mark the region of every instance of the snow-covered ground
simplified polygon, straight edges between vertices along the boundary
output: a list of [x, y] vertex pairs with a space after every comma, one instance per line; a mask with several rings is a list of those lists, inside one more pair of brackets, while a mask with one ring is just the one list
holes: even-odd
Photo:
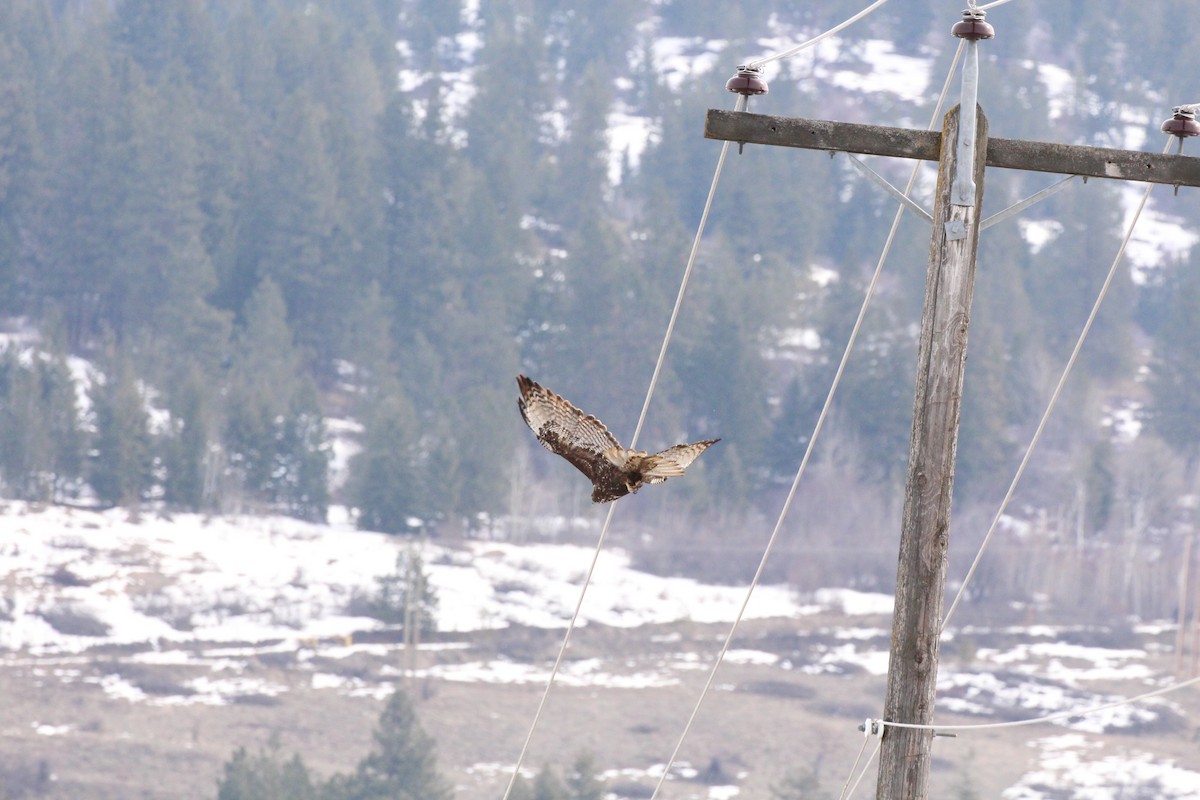
[[[133, 523], [124, 511], [98, 512], [58, 507], [36, 510], [15, 502], [0, 512], [0, 577], [6, 589], [0, 612], [0, 649], [36, 653], [73, 653], [101, 644], [192, 642], [259, 642], [345, 636], [355, 631], [380, 627], [376, 620], [349, 615], [350, 601], [370, 596], [378, 590], [377, 578], [396, 572], [395, 562], [414, 545], [407, 539], [356, 530], [346, 522], [320, 526], [286, 518], [212, 518], [184, 513], [167, 519], [148, 513]], [[453, 548], [427, 542], [420, 553], [438, 598], [437, 627], [443, 631], [473, 631], [517, 624], [550, 628], [567, 626], [593, 553], [592, 548], [563, 544], [514, 545], [500, 542], [470, 541]], [[617, 549], [601, 553], [581, 612], [580, 625], [592, 622], [625, 627], [681, 620], [704, 622], [732, 621], [746, 595], [743, 588], [704, 585], [690, 579], [653, 576], [630, 568], [628, 556]], [[823, 606], [863, 603], [860, 596], [831, 591], [821, 595], [821, 605], [802, 606], [786, 587], [762, 586], [754, 593], [746, 612], [746, 619], [813, 613]]]
[[[349, 608], [378, 589], [377, 577], [394, 573], [397, 557], [413, 545], [410, 540], [355, 530], [346, 520], [323, 526], [282, 518], [128, 517], [124, 511], [101, 512], [10, 503], [0, 508], [0, 666], [64, 684], [92, 684], [117, 701], [158, 706], [268, 702], [298, 690], [385, 698], [405, 676], [396, 665], [401, 647], [376, 620], [351, 614]], [[438, 597], [437, 627], [465, 635], [462, 641], [425, 642], [415, 678], [429, 681], [544, 685], [551, 664], [519, 659], [473, 645], [468, 632], [516, 626], [561, 630], [567, 624], [593, 553], [590, 547], [471, 540], [453, 547], [427, 542], [421, 554]], [[1065, 630], [1039, 626], [1020, 630], [970, 630], [973, 640], [1011, 643], [976, 648], [970, 663], [944, 663], [939, 683], [938, 719], [1003, 721], [1087, 708], [1115, 700], [1114, 683], [1131, 696], [1168, 683], [1143, 649], [1102, 647], [1064, 642]], [[1200, 797], [1200, 764], [1178, 763], [1133, 747], [1101, 748], [1106, 734], [1182, 725], [1183, 711], [1170, 697], [1054, 722], [1065, 734], [1034, 739], [1033, 767], [1003, 795], [1010, 800], [1058, 797], [1117, 799], [1121, 786], [1161, 785], [1162, 798]], [[729, 667], [768, 676], [882, 676], [887, 670], [891, 597], [827, 588], [802, 599], [783, 586], [762, 586], [752, 595], [745, 618], [815, 619], [792, 653], [739, 641], [726, 656]], [[584, 602], [580, 621], [627, 628], [678, 621], [729, 623], [735, 618], [746, 590], [639, 573], [619, 549], [602, 552]], [[567, 659], [557, 677], [560, 686], [650, 691], [684, 684], [690, 674], [711, 669], [710, 656], [684, 647], [678, 633], [647, 636], [648, 652], [603, 654]], [[47, 737], [77, 735], [72, 722], [38, 719], [33, 733]], [[275, 658], [292, 665], [289, 672], [265, 673], [254, 665]], [[170, 681], [146, 682], [147, 669], [173, 670]], [[737, 685], [717, 682], [715, 691], [735, 691]], [[1076, 787], [1074, 795], [1053, 794], [1064, 786]], [[95, 646], [105, 655], [95, 660], [87, 651]]]
[[1065, 734], [1038, 739], [1029, 744], [1038, 750], [1039, 767], [1023, 777], [1018, 784], [1004, 791], [1002, 800], [1040, 800], [1050, 797], [1066, 800], [1118, 800], [1129, 797], [1153, 797], [1157, 800], [1192, 800], [1200, 796], [1200, 774], [1170, 761], [1157, 760], [1152, 754], [1132, 748], [1119, 748], [1117, 752], [1105, 754], [1101, 743], [1078, 734]]

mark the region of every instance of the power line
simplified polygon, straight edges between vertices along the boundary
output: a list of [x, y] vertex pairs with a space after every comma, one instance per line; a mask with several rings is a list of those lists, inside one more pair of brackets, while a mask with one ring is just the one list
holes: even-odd
[[[848, 792], [845, 787], [839, 800], [850, 800], [870, 768], [882, 745], [882, 738], [881, 736], [877, 738], [876, 746], [862, 768], [858, 776], [854, 781], [852, 785], [848, 785]], [[853, 775], [853, 769], [851, 774]]]
[[870, 765], [871, 761], [876, 753], [872, 753], [859, 776], [855, 781], [855, 774], [862, 759], [862, 757], [870, 741], [869, 734], [865, 733], [863, 742], [853, 764], [850, 769], [848, 776], [839, 795], [838, 800], [846, 800], [850, 797]]
[[802, 51], [839, 32], [874, 11], [889, 0], [878, 0], [856, 14], [834, 27], [798, 45], [778, 53], [749, 62], [747, 66], [753, 69], [757, 69], [769, 63], [789, 57]]
[[995, 7], [1001, 6], [1012, 1], [1010, 0], [992, 0], [994, 1], [976, 7], [973, 2], [971, 4], [977, 11], [984, 12]]
[[[966, 588], [974, 574], [1025, 471], [1047, 423], [1048, 419], [1061, 395], [1064, 387], [1110, 287], [1136, 225], [1153, 189], [1153, 184], [1148, 184], [1134, 214], [1108, 273], [1046, 408], [1004, 497], [973, 561], [941, 623], [940, 630], [944, 630], [965, 593]], [[1174, 137], [1168, 137], [1167, 145], [1163, 152], [1169, 151]]]
[[[866, 290], [863, 302], [822, 408], [790, 489], [756, 571], [694, 708], [654, 790], [651, 800], [657, 797], [707, 695], [711, 688], [718, 670], [731, 644], [737, 628], [743, 618], [753, 592], [760, 580], [794, 499], [816, 443], [820, 435], [849, 358], [856, 342], [884, 265], [889, 254], [903, 214], [906, 207], [902, 204], [898, 209], [874, 272]], [[939, 116], [964, 47], [960, 42], [933, 113], [930, 128], [934, 125]], [[904, 191], [906, 195], [913, 190], [920, 166], [919, 162], [914, 168]]]
[[1098, 712], [1131, 704], [1167, 694], [1200, 683], [1200, 675], [1190, 679], [1139, 695], [1083, 709], [1063, 711], [1035, 718], [1021, 720], [992, 723], [945, 725], [906, 723], [881, 720], [869, 720], [867, 724], [887, 727], [939, 731], [966, 731], [1020, 727], [1083, 716]]
[[[730, 142], [725, 142], [722, 146], [698, 227], [651, 379], [634, 433], [631, 438], [630, 449], [635, 449], [647, 415], [695, 262], [705, 226], [710, 212], [717, 185], [728, 153]], [[576, 624], [601, 551], [617, 506], [615, 502], [610, 505], [586, 574], [571, 618], [539, 704], [502, 799], [508, 800], [514, 788], [534, 733], [541, 718], [550, 692], [553, 686]], [[739, 95], [734, 111], [744, 110], [747, 95]]]

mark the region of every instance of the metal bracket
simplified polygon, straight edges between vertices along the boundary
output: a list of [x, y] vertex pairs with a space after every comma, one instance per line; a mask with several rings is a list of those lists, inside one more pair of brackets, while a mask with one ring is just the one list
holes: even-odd
[[966, 225], [964, 221], [960, 219], [952, 219], [944, 224], [946, 238], [951, 241], [966, 239], [968, 234]]
[[976, 188], [974, 178], [975, 160], [978, 155], [975, 151], [977, 103], [979, 78], [978, 45], [975, 40], [967, 40], [966, 52], [962, 70], [962, 81], [959, 128], [958, 133], [956, 174], [953, 183], [951, 196], [953, 205], [970, 207], [975, 205]]
[[851, 153], [845, 153], [850, 162], [867, 177], [897, 199], [908, 208], [916, 213], [931, 224], [933, 220], [932, 215], [908, 196], [865, 163]]

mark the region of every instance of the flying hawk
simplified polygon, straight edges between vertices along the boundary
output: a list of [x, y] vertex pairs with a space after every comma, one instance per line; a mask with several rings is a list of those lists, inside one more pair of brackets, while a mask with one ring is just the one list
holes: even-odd
[[518, 406], [522, 417], [545, 448], [563, 457], [584, 474], [594, 485], [592, 500], [596, 503], [609, 502], [638, 491], [643, 485], [660, 483], [669, 478], [683, 475], [686, 468], [709, 447], [720, 439], [677, 445], [655, 454], [622, 448], [603, 423], [594, 416], [587, 415], [564, 398], [521, 374], [516, 378], [520, 392]]

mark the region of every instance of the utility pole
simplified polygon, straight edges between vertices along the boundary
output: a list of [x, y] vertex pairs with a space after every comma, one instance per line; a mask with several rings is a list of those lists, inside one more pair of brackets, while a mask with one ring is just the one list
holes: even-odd
[[[974, 283], [984, 172], [981, 158], [974, 164], [970, 206], [955, 204], [956, 168], [973, 168], [959, 163], [956, 144], [961, 125], [958, 107], [945, 117], [922, 323], [919, 344], [913, 422], [899, 552], [895, 606], [884, 720], [932, 723], [947, 563], [949, 522], [968, 331]], [[925, 797], [932, 737], [929, 731], [896, 728], [887, 730], [886, 743], [880, 748], [879, 797]], [[977, 153], [987, 149], [987, 120], [980, 112], [975, 127]]]
[[[988, 122], [976, 105], [978, 65], [976, 43], [995, 34], [982, 12], [967, 10], [951, 32], [967, 41], [961, 106], [947, 113], [941, 133], [877, 126], [710, 110], [706, 116], [705, 137], [719, 140], [937, 161], [939, 165], [934, 212], [919, 212], [933, 223], [918, 359], [912, 434], [898, 562], [896, 597], [884, 721], [929, 725], [933, 718], [947, 562], [951, 498], [979, 230], [1012, 215], [1049, 193], [1049, 189], [984, 221], [980, 219], [985, 166], [1200, 187], [1200, 158], [987, 137]], [[877, 800], [923, 800], [927, 797], [933, 731], [885, 726], [881, 745]], [[1161, 129], [1180, 137], [1200, 135], [1194, 111], [1180, 106]], [[755, 69], [742, 67], [726, 87], [746, 95], [767, 93], [766, 84]], [[869, 175], [912, 208], [915, 204], [875, 173]]]

